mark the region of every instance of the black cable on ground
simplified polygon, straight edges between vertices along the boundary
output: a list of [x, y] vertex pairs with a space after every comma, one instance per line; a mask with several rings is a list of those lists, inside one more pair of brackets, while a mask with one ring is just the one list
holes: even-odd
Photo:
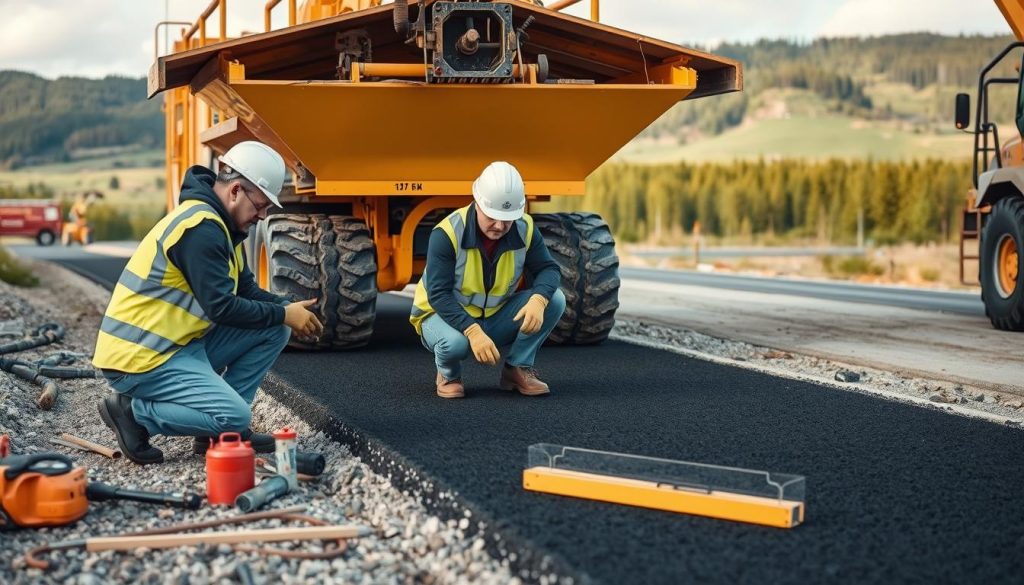
[[[37, 399], [37, 404], [41, 409], [50, 410], [56, 402], [60, 390], [57, 384], [52, 378], [99, 378], [97, 370], [84, 368], [56, 367], [65, 364], [71, 364], [79, 358], [80, 354], [62, 351], [34, 363], [16, 359], [0, 358], [0, 369], [32, 383], [41, 386], [42, 390]], [[66, 330], [58, 323], [46, 323], [35, 330], [30, 337], [17, 341], [0, 345], [0, 355], [22, 351], [62, 341]]]
[[56, 323], [48, 323], [41, 326], [34, 331], [31, 337], [6, 344], [0, 345], [0, 355], [20, 351], [54, 343], [63, 339], [65, 332], [64, 328], [60, 325]]

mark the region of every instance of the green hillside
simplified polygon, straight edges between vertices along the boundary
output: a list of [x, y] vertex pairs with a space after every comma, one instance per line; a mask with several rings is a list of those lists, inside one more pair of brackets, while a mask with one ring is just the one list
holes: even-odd
[[14, 71], [0, 71], [0, 165], [10, 168], [43, 163], [67, 161], [121, 147], [153, 148], [163, 142], [163, 120], [159, 100], [146, 101], [146, 80], [109, 76], [103, 79], [67, 77], [49, 80], [30, 73]]
[[[1012, 39], [1008, 36], [945, 36], [921, 33], [862, 38], [820, 39], [807, 43], [779, 40], [766, 40], [744, 44], [726, 43], [709, 50], [744, 63], [744, 92], [683, 102], [662, 116], [617, 156], [619, 160], [642, 162], [674, 161], [686, 157], [694, 160], [755, 159], [760, 157], [867, 158], [882, 160], [959, 157], [970, 156], [964, 138], [951, 132], [953, 95], [961, 91], [974, 92], [979, 70]], [[67, 77], [50, 80], [25, 72], [0, 71], [0, 169], [91, 159], [116, 152], [127, 166], [152, 165], [155, 161], [142, 159], [133, 153], [160, 147], [163, 142], [163, 120], [159, 100], [145, 100], [146, 80], [117, 77], [90, 79]], [[997, 90], [990, 99], [990, 110], [1010, 121], [1016, 96], [1013, 86]], [[1014, 76], [1013, 57], [997, 75]]]
[[726, 161], [738, 158], [763, 158], [767, 160], [786, 158], [804, 158], [818, 160], [834, 158], [886, 160], [969, 157], [972, 145], [971, 137], [961, 133], [923, 133], [889, 124], [842, 116], [815, 118], [801, 116], [753, 121], [718, 135], [687, 144], [679, 144], [668, 140], [638, 139], [628, 145], [616, 155], [616, 160], [644, 163], [655, 163], [679, 161]]
[[[725, 44], [712, 51], [744, 62], [745, 85], [743, 93], [678, 103], [617, 155], [617, 160], [647, 163], [686, 159], [701, 161], [787, 157], [816, 159], [841, 158], [872, 158], [882, 160], [970, 157], [969, 137], [952, 130], [953, 103], [956, 92], [975, 93], [978, 71], [1012, 39], [1000, 36], [949, 37], [930, 34], [908, 34], [858, 39], [821, 39], [805, 44], [786, 41], [761, 41], [750, 44]], [[990, 94], [990, 108], [1002, 128], [1011, 128], [1017, 88], [1001, 85]], [[1015, 76], [1012, 56], [998, 75]]]

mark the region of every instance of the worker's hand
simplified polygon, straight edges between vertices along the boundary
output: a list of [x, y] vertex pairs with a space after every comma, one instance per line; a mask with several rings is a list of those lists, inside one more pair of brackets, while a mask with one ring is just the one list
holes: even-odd
[[468, 339], [475, 358], [479, 362], [486, 365], [496, 365], [500, 358], [500, 354], [496, 346], [491, 339], [482, 329], [479, 324], [475, 323], [464, 331], [464, 334]]
[[284, 323], [293, 330], [296, 335], [300, 337], [317, 339], [323, 334], [323, 326], [314, 313], [307, 309], [318, 301], [315, 299], [310, 299], [291, 303], [285, 306], [285, 318]]
[[514, 321], [523, 320], [520, 329], [524, 334], [531, 335], [539, 331], [543, 323], [544, 312], [549, 301], [539, 294], [533, 294], [527, 302], [513, 318]]

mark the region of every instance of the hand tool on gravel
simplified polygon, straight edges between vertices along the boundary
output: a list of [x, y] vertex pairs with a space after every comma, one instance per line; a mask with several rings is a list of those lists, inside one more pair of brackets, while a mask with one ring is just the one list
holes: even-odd
[[71, 448], [97, 453], [109, 458], [118, 459], [122, 457], [122, 453], [118, 450], [107, 447], [75, 436], [68, 433], [64, 433], [58, 438], [50, 438], [51, 443]]
[[[235, 551], [302, 559], [333, 559], [346, 551], [346, 539], [367, 536], [373, 533], [369, 528], [361, 526], [331, 526], [318, 519], [297, 513], [305, 510], [304, 505], [272, 511], [255, 513], [196, 523], [185, 523], [163, 528], [130, 533], [118, 536], [98, 539], [78, 539], [38, 546], [25, 553], [26, 566], [46, 570], [51, 566], [49, 562], [38, 556], [53, 551], [81, 548], [88, 550], [129, 550], [144, 546], [150, 548], [162, 548], [193, 545], [203, 543], [219, 543], [234, 544]], [[248, 523], [268, 519], [280, 519], [305, 522], [313, 527], [230, 532], [225, 533], [177, 534], [184, 531], [207, 529], [223, 525]], [[338, 542], [335, 547], [327, 547], [321, 552], [309, 552], [259, 547], [234, 543], [323, 539]], [[141, 541], [141, 538], [158, 537], [168, 535], [165, 540]]]
[[196, 509], [201, 505], [201, 499], [195, 494], [149, 492], [124, 489], [97, 482], [88, 483], [84, 468], [75, 465], [71, 459], [60, 453], [37, 453], [35, 454], [9, 456], [0, 460], [0, 529], [53, 527], [73, 523], [87, 514], [89, 501], [127, 500]]

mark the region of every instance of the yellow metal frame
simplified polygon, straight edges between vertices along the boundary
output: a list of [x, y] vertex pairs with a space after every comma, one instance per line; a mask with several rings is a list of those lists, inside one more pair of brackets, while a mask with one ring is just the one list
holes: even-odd
[[994, 0], [999, 9], [1018, 40], [1024, 40], [1024, 0]]
[[718, 491], [690, 491], [652, 482], [573, 471], [548, 467], [532, 467], [523, 471], [523, 486], [526, 490], [695, 515], [783, 528], [793, 528], [804, 521], [804, 503]]
[[[189, 84], [165, 92], [167, 208], [175, 208], [177, 190], [189, 166], [210, 164], [215, 153], [240, 140], [259, 138], [282, 153], [295, 175], [294, 188], [283, 200], [350, 206], [354, 216], [366, 222], [374, 238], [378, 263], [378, 291], [399, 290], [423, 272], [423, 261], [413, 258], [413, 238], [417, 225], [434, 210], [458, 208], [472, 201], [467, 169], [482, 169], [495, 153], [522, 168], [530, 201], [546, 200], [553, 195], [583, 195], [586, 175], [614, 152], [621, 143], [697, 87], [697, 73], [683, 60], [650, 64], [643, 76], [631, 75], [600, 86], [539, 84], [537, 64], [514, 65], [515, 83], [500, 86], [451, 84], [423, 88], [379, 79], [423, 78], [425, 71], [422, 63], [359, 63], [346, 82], [247, 80], [244, 65], [223, 54], [207, 63]], [[395, 138], [407, 124], [393, 113], [401, 111], [411, 120], [429, 120], [429, 112], [479, 109], [479, 103], [507, 113], [503, 122], [488, 121], [495, 145], [500, 140], [501, 149], [473, 148], [471, 131], [455, 137], [454, 132], [423, 126], [422, 134], [442, 156], [428, 160], [409, 151], [409, 145]], [[227, 0], [213, 0], [174, 44], [172, 51], [177, 54], [227, 40]], [[289, 27], [382, 5], [379, 0], [287, 0]], [[390, 233], [387, 197], [411, 198], [412, 208], [398, 233]], [[269, 284], [268, 260], [258, 251], [254, 269], [261, 286]], [[337, 139], [355, 135], [360, 143], [343, 157], [336, 157]], [[264, 30], [272, 31], [272, 12], [283, 0], [269, 0], [263, 6]], [[218, 15], [217, 37], [208, 36], [207, 20]], [[598, 21], [599, 0], [590, 0], [591, 20]], [[373, 160], [372, 153], [392, 152], [391, 161]], [[547, 137], [541, 141], [530, 130], [546, 128]], [[576, 2], [555, 2], [548, 9], [559, 10]], [[401, 161], [402, 177], [393, 177], [396, 159]], [[339, 92], [343, 92], [346, 108], [337, 109]], [[603, 120], [600, 135], [594, 130], [597, 119]], [[309, 128], [330, 130], [316, 136]], [[576, 133], [576, 142], [566, 139]]]

